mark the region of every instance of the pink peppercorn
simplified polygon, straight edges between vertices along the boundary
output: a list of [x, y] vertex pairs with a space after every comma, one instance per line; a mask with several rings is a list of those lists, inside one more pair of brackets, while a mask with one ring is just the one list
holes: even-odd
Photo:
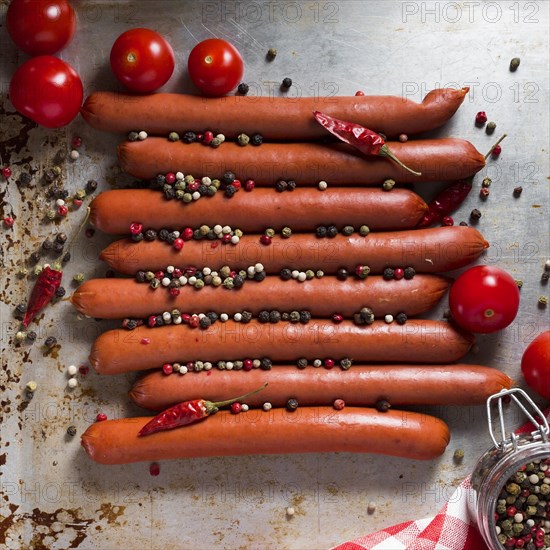
[[178, 288], [170, 288], [169, 292], [172, 297], [175, 297], [180, 295], [180, 289]]
[[151, 463], [149, 467], [149, 472], [151, 476], [158, 476], [160, 473], [160, 466], [159, 464], [155, 462], [156, 463]]
[[154, 277], [160, 280], [163, 278], [164, 278], [164, 272], [162, 270], [158, 270], [160, 271], [155, 272]]
[[249, 192], [253, 190], [255, 187], [255, 181], [250, 179], [245, 182], [245, 190]]
[[512, 517], [516, 514], [517, 510], [516, 507], [509, 505], [506, 509], [506, 513], [508, 517]]
[[231, 240], [232, 236], [229, 234], [224, 234], [221, 239], [222, 243], [227, 244], [231, 242]]
[[142, 338], [140, 341], [140, 342], [142, 345], [146, 345], [150, 344], [150, 339], [148, 338]]
[[183, 313], [181, 316], [184, 323], [189, 323], [191, 318], [191, 315], [187, 313]]
[[408, 141], [408, 137], [407, 134], [403, 134], [405, 133], [401, 134], [400, 133], [398, 140], [403, 143]]
[[211, 144], [212, 141], [214, 137], [213, 132], [209, 131], [206, 131], [203, 136], [202, 141], [203, 144], [207, 145]]
[[189, 266], [185, 268], [185, 275], [188, 277], [194, 276], [196, 274], [197, 270], [197, 268], [193, 266]]
[[336, 410], [342, 410], [345, 406], [345, 401], [342, 399], [336, 399], [333, 403], [333, 408]]
[[173, 275], [174, 277], [178, 278], [182, 276], [182, 271], [178, 268], [174, 268]]
[[150, 315], [148, 318], [148, 326], [152, 328], [156, 326], [156, 316], [154, 315]]
[[525, 545], [525, 541], [521, 538], [517, 540], [515, 544], [515, 548], [523, 548]]
[[237, 414], [241, 412], [242, 411], [242, 407], [241, 403], [237, 402], [231, 404], [231, 411], [233, 414]]
[[8, 167], [3, 167], [2, 170], [2, 175], [5, 179], [9, 179], [11, 177], [12, 173], [11, 169]]
[[74, 136], [72, 140], [72, 144], [73, 148], [77, 149], [81, 147], [82, 143], [82, 138], [78, 136]]
[[252, 370], [253, 366], [253, 361], [250, 359], [245, 359], [243, 362], [243, 370], [248, 371]]
[[510, 548], [511, 548], [515, 546], [516, 540], [514, 537], [510, 537], [505, 541], [504, 546]]
[[326, 369], [331, 369], [334, 367], [334, 363], [335, 364], [333, 359], [325, 359], [324, 361], [324, 365]]
[[442, 225], [445, 226], [453, 226], [454, 224], [454, 219], [450, 216], [444, 216], [442, 220]]
[[162, 369], [165, 375], [169, 375], [173, 373], [173, 366], [170, 364], [167, 363], [163, 365]]
[[481, 199], [485, 200], [487, 199], [490, 193], [489, 188], [481, 188], [479, 194]]
[[188, 362], [186, 365], [188, 372], [190, 372], [194, 370], [195, 366], [193, 362]]
[[82, 206], [83, 202], [81, 199], [75, 199], [77, 198], [73, 199], [72, 203], [75, 209], [79, 208]]
[[173, 248], [179, 251], [180, 250], [182, 249], [185, 243], [183, 239], [181, 238], [176, 238], [173, 243]]
[[199, 326], [200, 319], [199, 318], [197, 315], [193, 315], [189, 320], [189, 326], [193, 328], [195, 328]]
[[199, 183], [196, 179], [195, 181], [188, 184], [187, 186], [187, 190], [190, 192], [194, 192], [198, 190], [200, 184]]
[[67, 215], [68, 214], [68, 210], [67, 206], [63, 205], [58, 207], [58, 214], [63, 217]]
[[265, 234], [260, 237], [260, 243], [264, 245], [270, 245], [272, 242], [272, 238]]
[[79, 371], [82, 376], [85, 377], [89, 372], [89, 367], [84, 365], [83, 365], [79, 367]]
[[13, 227], [14, 223], [14, 218], [12, 217], [8, 216], [3, 219], [3, 223], [5, 227], [9, 228]]
[[498, 158], [501, 153], [502, 149], [500, 145], [496, 145], [493, 149], [491, 153], [491, 156], [494, 158]]
[[176, 179], [176, 177], [174, 173], [170, 172], [165, 175], [165, 180], [167, 184], [171, 184], [175, 183]]
[[107, 415], [103, 413], [98, 413], [96, 417], [96, 421], [99, 422], [106, 421], [107, 419]]
[[137, 235], [141, 233], [143, 229], [143, 225], [141, 223], [137, 222], [134, 222], [130, 224], [130, 233], [133, 235]]
[[476, 114], [475, 119], [476, 124], [482, 125], [486, 122], [488, 118], [486, 112], [482, 111], [481, 111]]
[[344, 320], [343, 315], [336, 313], [332, 315], [332, 321], [337, 324], [341, 323]]
[[394, 278], [395, 280], [399, 280], [403, 279], [404, 275], [404, 269], [402, 268], [395, 268], [394, 271]]
[[237, 190], [241, 188], [242, 186], [240, 180], [235, 179], [232, 183], [232, 184]]
[[188, 227], [187, 227], [182, 231], [181, 236], [185, 242], [192, 239], [194, 233], [192, 228]]
[[355, 96], [365, 96], [365, 93], [363, 91], [359, 90], [360, 91], [356, 91]]

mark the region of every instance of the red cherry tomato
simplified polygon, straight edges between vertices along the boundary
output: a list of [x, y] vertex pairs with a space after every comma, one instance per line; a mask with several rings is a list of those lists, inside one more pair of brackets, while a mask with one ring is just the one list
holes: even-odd
[[521, 363], [521, 370], [526, 382], [533, 390], [546, 399], [550, 399], [550, 330], [542, 333], [535, 338], [529, 345], [524, 352]]
[[477, 266], [467, 270], [458, 277], [451, 287], [449, 298], [450, 310], [455, 321], [464, 328], [474, 333], [491, 333], [507, 327], [515, 318], [519, 307], [519, 290], [515, 281], [508, 273], [499, 268], [488, 266]]
[[135, 28], [122, 33], [113, 44], [110, 55], [111, 68], [117, 79], [129, 89], [136, 92], [147, 93], [157, 90], [167, 82], [173, 73], [175, 62], [174, 52], [169, 43], [159, 34], [149, 29], [143, 28]]
[[40, 55], [50, 55], [55, 53], [71, 42], [76, 26], [76, 18], [72, 7], [67, 0], [13, 0], [8, 7], [6, 18], [7, 29], [12, 39], [19, 48], [31, 56]]
[[190, 53], [188, 61], [188, 71], [193, 82], [200, 91], [209, 96], [222, 96], [235, 89], [242, 79], [244, 68], [243, 60], [237, 49], [230, 43], [221, 39], [207, 39], [196, 45]]
[[38, 56], [31, 59], [18, 68], [11, 80], [9, 91], [11, 101], [17, 111], [43, 126], [50, 128], [56, 128], [68, 124], [79, 112], [83, 97], [83, 87], [80, 78], [72, 66], [56, 57], [50, 56]]

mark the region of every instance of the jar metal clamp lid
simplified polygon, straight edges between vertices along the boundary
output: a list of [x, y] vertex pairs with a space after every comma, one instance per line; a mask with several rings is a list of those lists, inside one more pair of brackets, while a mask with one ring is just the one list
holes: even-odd
[[[469, 504], [472, 516], [476, 519], [478, 529], [490, 549], [501, 550], [504, 548], [497, 537], [494, 516], [499, 495], [507, 479], [527, 463], [537, 460], [550, 458], [550, 444], [549, 439], [550, 427], [547, 419], [526, 392], [518, 388], [508, 390], [504, 390], [488, 398], [487, 403], [487, 413], [489, 432], [494, 445], [481, 456], [471, 477], [471, 484], [475, 497]], [[523, 412], [534, 426], [535, 430], [517, 435], [512, 431], [508, 436], [506, 432], [503, 405], [503, 399], [509, 396], [513, 404]], [[493, 416], [494, 407], [498, 412], [498, 426], [500, 430], [500, 440], [498, 440], [493, 427], [495, 420]]]

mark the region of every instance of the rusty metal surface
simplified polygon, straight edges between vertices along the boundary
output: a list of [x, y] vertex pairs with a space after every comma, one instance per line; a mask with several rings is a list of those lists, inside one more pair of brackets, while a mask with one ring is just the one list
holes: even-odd
[[[66, 389], [66, 366], [85, 365], [91, 341], [113, 324], [80, 318], [66, 301], [47, 308], [35, 326], [39, 336], [34, 346], [14, 344], [19, 324], [12, 315], [16, 305], [26, 300], [33, 278], [15, 276], [20, 264], [59, 228], [42, 220], [51, 203], [38, 179], [59, 153], [67, 154], [73, 135], [84, 138], [80, 160], [62, 160], [64, 186], [74, 192], [90, 178], [99, 179], [101, 190], [128, 179], [118, 174], [114, 149], [119, 137], [95, 132], [78, 119], [65, 129], [50, 132], [20, 119], [7, 98], [10, 74], [27, 58], [16, 50], [5, 31], [6, 1], [0, 3], [0, 155], [13, 169], [13, 179], [0, 182], [2, 214], [16, 214], [14, 230], [0, 229], [1, 255], [0, 318], [1, 324], [0, 545], [9, 548], [247, 548], [323, 548], [397, 522], [434, 514], [489, 445], [483, 407], [441, 407], [428, 409], [450, 423], [453, 442], [440, 459], [425, 463], [375, 456], [329, 455], [194, 459], [162, 463], [159, 477], [150, 477], [147, 464], [107, 467], [93, 464], [79, 447], [79, 436], [100, 410], [114, 418], [138, 413], [126, 397], [133, 375], [102, 378], [90, 372], [73, 392]], [[454, 218], [465, 221], [474, 206], [483, 210], [479, 228], [492, 245], [482, 262], [496, 264], [524, 281], [520, 312], [514, 324], [497, 335], [478, 338], [479, 352], [466, 360], [496, 366], [520, 382], [519, 361], [524, 348], [536, 333], [549, 328], [548, 309], [537, 308], [537, 298], [550, 292], [540, 281], [543, 263], [549, 256], [549, 209], [548, 32], [550, 3], [541, 1], [497, 2], [302, 1], [298, 2], [142, 1], [118, 2], [74, 1], [79, 23], [74, 41], [59, 55], [77, 68], [87, 91], [117, 88], [108, 66], [109, 48], [119, 33], [130, 27], [147, 26], [165, 34], [177, 53], [177, 69], [165, 90], [190, 91], [184, 61], [195, 42], [213, 36], [227, 37], [239, 47], [246, 61], [246, 79], [257, 94], [277, 94], [282, 77], [294, 78], [293, 94], [346, 95], [361, 89], [370, 94], [402, 95], [418, 101], [433, 87], [470, 85], [471, 91], [454, 120], [433, 135], [463, 136], [485, 152], [501, 132], [508, 132], [501, 157], [475, 178], [477, 188], [485, 174], [493, 179], [489, 201], [481, 203], [475, 190]], [[76, 272], [103, 277], [106, 269], [95, 258], [108, 239], [98, 234], [88, 238], [82, 233], [72, 248], [73, 260], [65, 267], [65, 287]], [[483, 109], [499, 125], [493, 137], [473, 125], [474, 114]], [[82, 212], [71, 213], [58, 227], [71, 236], [82, 219]], [[21, 187], [14, 182], [23, 171], [34, 173], [32, 185]], [[31, 402], [25, 396], [25, 383], [36, 379], [39, 388]], [[46, 336], [58, 338], [59, 346], [47, 354], [41, 346]], [[265, 53], [273, 45], [279, 52], [276, 62], [266, 64]], [[464, 462], [456, 466], [451, 457], [457, 447], [465, 450]], [[522, 64], [515, 74], [508, 71], [509, 60], [520, 56]], [[439, 319], [447, 305], [442, 303], [430, 316]], [[77, 426], [77, 437], [65, 436], [68, 425]], [[512, 188], [523, 185], [522, 197], [513, 199]], [[375, 514], [366, 513], [369, 500], [378, 503]], [[285, 507], [294, 506], [296, 515], [286, 518]]]

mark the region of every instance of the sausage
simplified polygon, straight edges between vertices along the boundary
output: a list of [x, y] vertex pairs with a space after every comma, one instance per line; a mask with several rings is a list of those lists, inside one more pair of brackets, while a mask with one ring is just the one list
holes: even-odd
[[404, 231], [372, 233], [365, 237], [357, 235], [347, 236], [339, 235], [332, 239], [317, 239], [307, 234], [293, 234], [288, 240], [276, 235], [269, 246], [261, 244], [259, 235], [244, 235], [236, 246], [222, 244], [218, 241], [188, 241], [180, 252], [161, 240], [135, 243], [128, 239], [123, 239], [113, 242], [101, 252], [99, 257], [121, 273], [134, 275], [139, 269], [157, 271], [172, 265], [179, 267], [194, 266], [198, 268], [209, 267], [216, 271], [226, 264], [238, 271], [260, 262], [268, 274], [279, 274], [282, 268], [304, 270], [321, 269], [327, 274], [334, 274], [343, 266], [353, 273], [357, 265], [369, 265], [372, 274], [381, 273], [387, 267], [412, 266], [418, 273], [435, 273], [458, 269], [476, 260], [489, 245], [475, 228], [467, 226], [451, 226]]
[[273, 409], [268, 412], [256, 409], [235, 416], [225, 409], [199, 423], [138, 438], [138, 432], [151, 418], [145, 417], [110, 420], [91, 424], [82, 436], [81, 443], [92, 460], [104, 464], [123, 464], [135, 462], [175, 459], [180, 458], [327, 452], [377, 453], [421, 460], [433, 459], [443, 453], [451, 437], [447, 425], [438, 418], [413, 412], [390, 411], [382, 413], [372, 409], [347, 407], [340, 411], [327, 407], [302, 407], [291, 413], [283, 409]]
[[381, 399], [387, 400], [393, 407], [401, 405], [483, 405], [489, 396], [512, 386], [512, 380], [499, 370], [485, 366], [464, 364], [440, 365], [354, 365], [347, 371], [336, 368], [330, 370], [309, 367], [304, 371], [293, 365], [275, 366], [268, 372], [257, 369], [247, 372], [220, 370], [194, 372], [184, 376], [176, 374], [167, 377], [161, 370], [146, 374], [134, 384], [129, 394], [133, 402], [146, 409], [163, 410], [175, 404], [200, 397], [212, 401], [221, 401], [231, 396], [245, 395], [268, 381], [268, 386], [261, 392], [246, 398], [245, 403], [255, 408], [268, 400], [274, 407], [285, 407], [289, 399], [294, 398], [301, 405], [330, 405], [338, 398], [343, 399], [348, 406], [373, 406]]
[[278, 310], [283, 312], [295, 310], [307, 310], [315, 317], [328, 317], [335, 313], [350, 317], [364, 307], [371, 308], [377, 317], [403, 312], [410, 316], [426, 312], [436, 305], [448, 288], [448, 279], [434, 275], [416, 275], [412, 280], [386, 281], [380, 276], [369, 277], [365, 280], [350, 278], [345, 281], [336, 281], [328, 277], [307, 280], [302, 283], [294, 280], [284, 281], [277, 277], [267, 277], [263, 282], [248, 281], [241, 290], [230, 290], [220, 287], [206, 286], [199, 291], [189, 286], [182, 287], [178, 296], [172, 298], [166, 289], [160, 288], [154, 291], [146, 284], [130, 279], [92, 279], [79, 286], [71, 297], [71, 302], [79, 312], [91, 317], [107, 319], [120, 319], [125, 317], [140, 318], [175, 309], [191, 313], [212, 311], [232, 315], [237, 312], [248, 311], [255, 315], [264, 310]]
[[251, 134], [260, 133], [267, 139], [305, 141], [324, 137], [327, 133], [313, 120], [312, 111], [321, 110], [337, 118], [352, 121], [389, 136], [397, 136], [401, 133], [412, 134], [431, 130], [442, 125], [450, 119], [462, 103], [469, 88], [457, 89], [448, 88], [431, 90], [420, 105], [403, 97], [387, 96], [340, 97], [306, 97], [302, 98], [237, 96], [218, 98], [209, 98], [180, 94], [129, 95], [111, 92], [93, 92], [86, 100], [81, 110], [82, 117], [94, 128], [112, 132], [146, 131], [150, 134], [168, 135], [172, 131], [183, 133], [189, 130], [201, 133], [208, 129], [223, 133], [227, 138], [235, 139], [239, 133]]
[[328, 189], [323, 193], [311, 188], [298, 188], [289, 195], [269, 189], [258, 188], [251, 193], [243, 191], [238, 193], [231, 199], [226, 198], [223, 193], [187, 204], [177, 200], [166, 200], [162, 192], [151, 190], [115, 190], [102, 193], [92, 201], [90, 219], [93, 225], [104, 232], [112, 234], [128, 234], [130, 224], [138, 220], [145, 228], [159, 229], [164, 228], [180, 229], [184, 225], [195, 229], [204, 224], [212, 227], [218, 224], [238, 228], [247, 233], [261, 233], [268, 227], [278, 231], [289, 225], [293, 231], [314, 231], [318, 225], [353, 226], [357, 229], [362, 225], [366, 225], [372, 230], [394, 230], [414, 228], [427, 211], [427, 205], [417, 194], [405, 189], [395, 189], [389, 192], [378, 189]]
[[485, 158], [468, 140], [450, 138], [387, 143], [389, 148], [407, 167], [422, 173], [421, 177], [415, 176], [390, 160], [379, 156], [366, 156], [351, 146], [344, 144], [292, 143], [265, 143], [258, 147], [250, 146], [242, 147], [232, 142], [225, 142], [218, 148], [207, 147], [199, 143], [170, 142], [166, 138], [150, 137], [143, 141], [125, 141], [118, 145], [118, 158], [121, 169], [135, 177], [143, 179], [154, 178], [159, 174], [179, 171], [197, 178], [207, 177], [220, 179], [226, 171], [232, 171], [241, 182], [252, 178], [258, 186], [272, 186], [280, 179], [296, 181], [298, 186], [316, 185], [323, 179], [331, 186], [379, 185], [389, 178], [401, 183], [442, 181], [463, 179], [472, 176], [485, 166]]
[[455, 361], [464, 356], [473, 344], [473, 336], [454, 328], [449, 322], [411, 319], [403, 325], [375, 321], [369, 326], [358, 326], [348, 320], [336, 325], [330, 321], [314, 320], [305, 325], [282, 322], [270, 325], [252, 321], [246, 324], [230, 321], [224, 323], [218, 322], [204, 330], [194, 329], [186, 325], [170, 325], [151, 329], [143, 326], [131, 331], [120, 329], [110, 330], [100, 335], [94, 342], [90, 356], [90, 363], [99, 374], [116, 374], [159, 367], [164, 363], [196, 361], [231, 361], [247, 358], [269, 358], [275, 362], [292, 362], [300, 358], [331, 358], [338, 360], [347, 357], [359, 362], [386, 362], [443, 363]]

